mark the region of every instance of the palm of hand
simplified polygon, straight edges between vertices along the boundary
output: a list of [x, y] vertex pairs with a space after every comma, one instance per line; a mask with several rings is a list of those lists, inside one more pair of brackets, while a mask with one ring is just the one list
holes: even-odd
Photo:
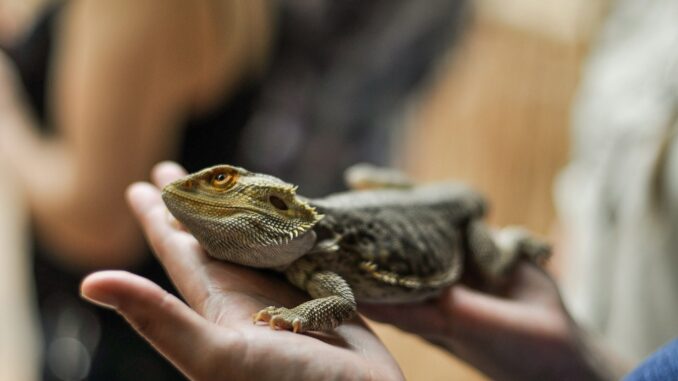
[[[132, 187], [129, 194], [130, 201], [158, 258], [162, 262], [177, 288], [193, 311], [173, 297], [169, 296], [156, 285], [127, 273], [98, 273], [83, 282], [83, 293], [88, 297], [114, 306], [130, 321], [132, 325], [189, 377], [196, 380], [233, 379], [311, 379], [401, 379], [402, 375], [396, 363], [379, 340], [359, 318], [346, 323], [331, 333], [297, 334], [286, 331], [277, 331], [252, 322], [252, 314], [267, 306], [294, 306], [304, 300], [304, 295], [285, 281], [273, 275], [218, 261], [207, 256], [193, 236], [182, 230], [172, 221], [160, 198], [159, 189], [147, 184]], [[162, 185], [184, 174], [174, 166], [162, 166], [155, 172], [156, 184]], [[116, 295], [112, 303], [100, 297], [102, 292]]]
[[[380, 374], [387, 380], [386, 374], [398, 375], [398, 367], [380, 342], [363, 322], [357, 319], [347, 323], [331, 333], [320, 333], [313, 335], [294, 334], [287, 331], [277, 331], [252, 322], [252, 314], [269, 305], [291, 307], [303, 301], [305, 296], [282, 280], [268, 277], [255, 271], [224, 264], [208, 258], [204, 275], [206, 298], [202, 300], [200, 312], [206, 319], [225, 329], [220, 333], [226, 336], [224, 342], [230, 342], [236, 353], [229, 353], [230, 360], [244, 368], [244, 374], [256, 374], [264, 379], [285, 379], [284, 372], [291, 379], [369, 379], [371, 374]], [[212, 374], [225, 374], [226, 368]], [[215, 361], [221, 368], [224, 362]]]

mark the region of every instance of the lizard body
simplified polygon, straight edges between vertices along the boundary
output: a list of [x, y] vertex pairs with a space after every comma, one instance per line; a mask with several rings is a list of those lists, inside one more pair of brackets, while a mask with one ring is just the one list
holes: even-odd
[[296, 194], [296, 187], [272, 176], [250, 172], [240, 167], [221, 165], [198, 171], [163, 188], [163, 198], [170, 211], [198, 240], [212, 257], [248, 266], [283, 271], [291, 283], [308, 292], [313, 299], [293, 308], [269, 307], [255, 314], [255, 320], [268, 322], [273, 327], [292, 330], [296, 332], [332, 329], [356, 312], [356, 301], [386, 303], [416, 302], [436, 295], [444, 288], [458, 281], [466, 266], [477, 268], [486, 278], [500, 277], [522, 256], [538, 261], [547, 258], [550, 249], [522, 229], [506, 228], [493, 235], [482, 222], [486, 207], [484, 199], [475, 191], [456, 182], [415, 186], [396, 171], [371, 167], [355, 167], [346, 172], [349, 183], [356, 190], [335, 194], [319, 199], [307, 199]]

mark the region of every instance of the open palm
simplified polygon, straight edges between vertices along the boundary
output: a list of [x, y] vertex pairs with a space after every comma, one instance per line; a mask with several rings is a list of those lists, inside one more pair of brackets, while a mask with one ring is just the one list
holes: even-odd
[[145, 183], [133, 184], [128, 191], [128, 199], [155, 253], [190, 308], [180, 300], [148, 280], [123, 271], [103, 271], [88, 276], [82, 284], [82, 295], [96, 303], [115, 309], [160, 352], [192, 380], [238, 379], [285, 380], [377, 379], [382, 380], [403, 378], [397, 364], [379, 340], [360, 318], [353, 319], [330, 333], [295, 334], [252, 323], [252, 314], [269, 305], [292, 307], [308, 297], [275, 274], [261, 272], [209, 258], [195, 238], [173, 221], [162, 202], [158, 188], [184, 175], [184, 170], [173, 164], [165, 163], [157, 166], [153, 173], [155, 186]]

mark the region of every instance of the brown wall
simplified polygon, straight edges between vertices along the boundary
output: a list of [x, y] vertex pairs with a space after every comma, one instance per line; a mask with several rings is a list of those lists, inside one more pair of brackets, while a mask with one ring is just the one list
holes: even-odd
[[407, 137], [406, 165], [408, 172], [423, 180], [453, 178], [470, 183], [487, 195], [492, 205], [491, 221], [497, 225], [520, 224], [545, 234], [554, 217], [551, 195], [551, 186], [555, 173], [566, 161], [570, 104], [576, 85], [581, 54], [579, 48], [531, 33], [481, 19], [470, 30], [465, 43], [450, 60], [449, 70], [443, 73], [436, 88], [424, 102], [414, 117], [414, 127], [409, 130]]
[[[435, 85], [411, 117], [411, 125], [404, 137], [405, 153], [402, 162], [407, 172], [421, 180], [456, 179], [472, 184], [490, 198], [492, 209], [490, 220], [494, 225], [521, 224], [543, 235], [547, 235], [555, 218], [552, 197], [552, 185], [555, 175], [567, 159], [569, 114], [584, 51], [581, 36], [569, 38], [518, 27], [513, 23], [505, 23], [495, 17], [485, 17], [481, 11], [470, 27], [464, 40], [436, 79]], [[405, 335], [392, 328], [379, 325], [375, 328], [396, 357], [409, 380], [483, 380], [482, 376], [448, 354], [413, 337]]]

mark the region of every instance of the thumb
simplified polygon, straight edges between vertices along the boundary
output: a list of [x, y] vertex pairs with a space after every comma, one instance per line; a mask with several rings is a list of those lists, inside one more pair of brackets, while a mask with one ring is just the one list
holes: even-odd
[[81, 294], [86, 300], [103, 307], [114, 309], [128, 321], [131, 326], [186, 375], [193, 379], [198, 374], [203, 372], [199, 369], [195, 369], [195, 365], [204, 361], [196, 358], [198, 348], [208, 348], [210, 344], [208, 338], [212, 325], [176, 297], [149, 280], [124, 271], [102, 271], [91, 274], [84, 279], [81, 285]]

